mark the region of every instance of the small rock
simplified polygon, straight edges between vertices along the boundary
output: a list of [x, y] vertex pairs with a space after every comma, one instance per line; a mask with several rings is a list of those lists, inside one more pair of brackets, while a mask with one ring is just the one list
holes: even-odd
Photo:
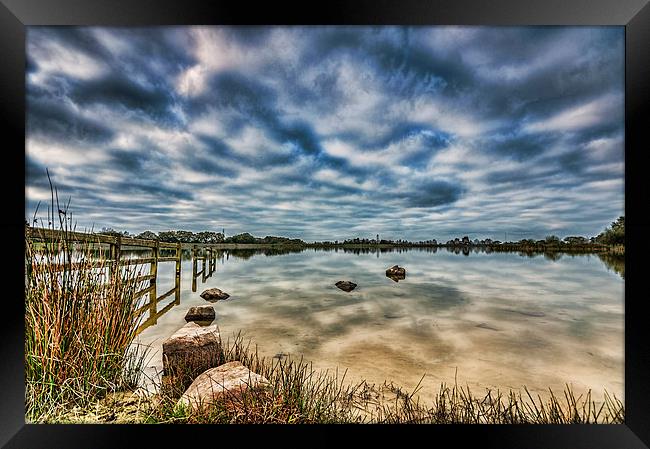
[[183, 404], [192, 407], [200, 407], [208, 405], [214, 402], [219, 398], [236, 398], [241, 397], [241, 394], [249, 388], [260, 388], [268, 385], [268, 380], [262, 376], [251, 371], [239, 361], [233, 361], [208, 370], [199, 375], [192, 383], [179, 400], [177, 404]]
[[165, 375], [174, 374], [190, 374], [196, 372], [202, 372], [209, 368], [214, 367], [219, 361], [222, 350], [220, 343], [220, 335], [216, 325], [202, 327], [194, 322], [189, 322], [175, 333], [163, 342], [163, 367]]
[[213, 306], [205, 306], [191, 307], [188, 311], [184, 319], [189, 322], [192, 321], [199, 321], [203, 322], [208, 321], [212, 321], [216, 318], [216, 314]]
[[399, 282], [400, 280], [404, 280], [406, 276], [404, 275], [389, 275], [387, 274], [386, 276], [395, 282]]
[[358, 286], [354, 283], [349, 281], [339, 281], [334, 284], [338, 287], [338, 288], [344, 291], [349, 292], [353, 290]]
[[211, 288], [204, 291], [200, 294], [200, 297], [206, 300], [211, 302], [215, 302], [219, 300], [223, 300], [228, 299], [230, 295], [224, 292], [217, 288]]
[[405, 268], [395, 265], [386, 270], [386, 276], [396, 281], [405, 279], [406, 275], [406, 271]]

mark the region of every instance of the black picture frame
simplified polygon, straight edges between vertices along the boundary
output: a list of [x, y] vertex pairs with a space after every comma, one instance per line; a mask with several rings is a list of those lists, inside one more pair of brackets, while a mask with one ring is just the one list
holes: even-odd
[[[307, 2], [295, 5], [278, 1], [255, 4], [244, 2], [177, 0], [0, 0], [0, 110], [4, 141], [15, 143], [6, 147], [3, 156], [9, 176], [0, 176], [6, 211], [0, 220], [0, 227], [5, 238], [5, 292], [3, 309], [6, 316], [0, 339], [0, 445], [10, 448], [62, 447], [75, 448], [129, 447], [135, 438], [143, 438], [139, 444], [157, 444], [179, 438], [193, 445], [209, 442], [222, 445], [223, 434], [247, 444], [252, 434], [272, 432], [281, 444], [338, 443], [341, 429], [361, 438], [381, 441], [394, 436], [412, 444], [451, 444], [462, 447], [470, 441], [475, 447], [524, 448], [648, 448], [650, 443], [650, 331], [645, 312], [644, 255], [647, 251], [650, 222], [643, 210], [650, 197], [647, 179], [649, 143], [645, 132], [650, 118], [648, 103], [650, 96], [650, 5], [647, 0], [548, 0], [544, 1], [502, 0], [485, 1], [453, 0], [436, 1], [426, 0], [332, 0], [315, 4]], [[24, 307], [19, 279], [23, 276], [24, 194], [18, 182], [24, 177], [25, 109], [25, 27], [32, 25], [89, 25], [136, 26], [174, 24], [267, 24], [280, 25], [303, 24], [522, 25], [617, 25], [625, 27], [626, 77], [625, 98], [625, 201], [627, 232], [625, 295], [625, 425], [582, 425], [364, 426], [255, 426], [233, 426], [215, 431], [214, 426], [74, 425], [37, 425], [24, 423]], [[307, 441], [300, 434], [310, 432]]]

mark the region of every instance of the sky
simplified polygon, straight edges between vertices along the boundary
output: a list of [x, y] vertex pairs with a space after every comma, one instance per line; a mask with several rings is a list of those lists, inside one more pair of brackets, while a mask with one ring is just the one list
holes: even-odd
[[421, 240], [461, 237], [516, 240], [554, 235], [596, 235], [624, 212], [624, 27], [363, 27], [359, 26], [253, 27], [160, 27], [128, 28], [31, 26], [27, 31], [26, 219], [31, 221], [40, 200], [38, 215], [43, 218], [51, 197], [46, 168], [63, 203], [70, 200], [70, 214], [79, 231], [109, 227], [134, 233], [176, 229], [285, 236], [312, 241], [360, 237]]

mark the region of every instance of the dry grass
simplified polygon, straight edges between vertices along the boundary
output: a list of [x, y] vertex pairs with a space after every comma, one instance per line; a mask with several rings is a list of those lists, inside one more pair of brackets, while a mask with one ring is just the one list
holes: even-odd
[[270, 383], [270, 388], [249, 389], [242, 395], [221, 398], [208, 407], [190, 408], [177, 403], [188, 384], [174, 384], [174, 379], [164, 382], [159, 394], [143, 412], [143, 421], [151, 423], [409, 423], [517, 424], [524, 423], [549, 424], [598, 423], [624, 423], [624, 407], [621, 401], [605, 392], [603, 402], [592, 400], [591, 393], [576, 397], [568, 385], [560, 398], [550, 391], [547, 398], [533, 397], [526, 388], [523, 393], [486, 390], [483, 395], [474, 396], [467, 387], [441, 385], [439, 391], [431, 404], [421, 404], [417, 396], [419, 385], [410, 393], [390, 383], [378, 386], [370, 385], [364, 381], [354, 385], [345, 383], [345, 374], [315, 371], [310, 363], [299, 360], [266, 359], [258, 355], [257, 349], [251, 347], [251, 342], [244, 344], [240, 333], [221, 345], [223, 349], [219, 363], [239, 360], [253, 371], [266, 377]]
[[63, 231], [59, 240], [38, 244], [26, 238], [25, 324], [26, 419], [30, 422], [41, 422], [55, 420], [62, 410], [85, 406], [108, 392], [131, 387], [139, 381], [144, 352], [131, 346], [139, 320], [137, 311], [138, 299], [133, 295], [142, 287], [141, 283], [132, 281], [138, 274], [135, 269], [115, 270], [116, 275], [107, 282], [107, 269], [112, 268], [107, 260], [88, 244], [76, 245], [68, 236], [70, 230], [67, 208], [61, 210], [53, 191], [53, 205], [48, 213], [49, 228]]

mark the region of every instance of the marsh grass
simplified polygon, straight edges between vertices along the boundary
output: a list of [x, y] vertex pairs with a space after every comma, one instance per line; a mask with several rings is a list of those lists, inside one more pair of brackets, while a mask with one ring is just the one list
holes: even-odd
[[487, 389], [482, 395], [474, 395], [468, 387], [460, 387], [456, 381], [452, 387], [442, 384], [432, 403], [422, 404], [418, 397], [422, 381], [410, 392], [387, 382], [378, 386], [363, 381], [353, 384], [345, 382], [345, 373], [318, 371], [302, 359], [269, 359], [259, 356], [257, 350], [238, 333], [223, 344], [219, 364], [239, 360], [252, 371], [265, 376], [271, 385], [267, 388], [248, 389], [242, 395], [222, 397], [208, 407], [191, 407], [177, 403], [188, 384], [174, 385], [174, 379], [164, 382], [155, 400], [151, 401], [143, 412], [143, 421], [150, 423], [349, 423], [514, 424], [533, 423], [537, 424], [624, 423], [624, 407], [622, 401], [605, 392], [603, 401], [592, 400], [591, 391], [576, 397], [569, 384], [559, 397], [551, 389], [544, 399], [538, 394], [535, 398], [525, 386], [522, 392], [509, 391], [505, 393]]
[[187, 377], [175, 373], [169, 376], [164, 376], [158, 386], [159, 392], [157, 400], [151, 402], [151, 406], [145, 414], [145, 422], [156, 423], [182, 422], [187, 423], [309, 423], [360, 422], [349, 399], [353, 397], [353, 387], [344, 384], [345, 374], [314, 370], [313, 365], [302, 360], [283, 359], [268, 359], [259, 355], [256, 347], [252, 347], [250, 339], [246, 344], [240, 332], [225, 342], [220, 341], [221, 350], [218, 356], [218, 365], [237, 360], [254, 372], [263, 376], [269, 380], [269, 388], [249, 388], [244, 394], [227, 396], [208, 407], [192, 408], [176, 403], [189, 384]]
[[[48, 228], [62, 231], [59, 239], [42, 243], [29, 239], [25, 240], [25, 355], [26, 397], [26, 421], [31, 422], [54, 422], [60, 414], [75, 407], [84, 407], [110, 392], [134, 387], [138, 384], [146, 354], [146, 348], [131, 345], [140, 319], [137, 311], [139, 298], [133, 295], [143, 286], [134, 279], [140, 273], [134, 268], [119, 269], [91, 244], [78, 244], [69, 236], [73, 230], [68, 206], [61, 208], [56, 190], [52, 188], [52, 202], [48, 215]], [[114, 276], [107, 277], [108, 269], [113, 270]]]

